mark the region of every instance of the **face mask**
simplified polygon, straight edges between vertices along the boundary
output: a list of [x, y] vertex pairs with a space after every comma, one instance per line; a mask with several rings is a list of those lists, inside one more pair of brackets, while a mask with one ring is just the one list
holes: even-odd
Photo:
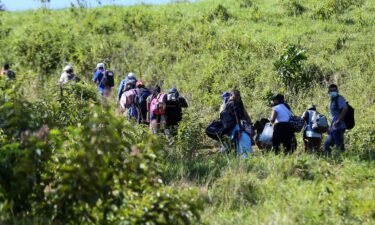
[[333, 91], [331, 92], [329, 92], [329, 96], [332, 98], [333, 98], [337, 97], [338, 93], [339, 92]]

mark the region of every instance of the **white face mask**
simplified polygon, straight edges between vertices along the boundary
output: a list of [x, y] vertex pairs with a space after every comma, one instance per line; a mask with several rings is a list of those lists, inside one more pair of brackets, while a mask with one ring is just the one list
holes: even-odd
[[329, 96], [332, 98], [334, 98], [338, 96], [338, 92], [336, 91], [331, 91], [330, 93], [329, 91]]

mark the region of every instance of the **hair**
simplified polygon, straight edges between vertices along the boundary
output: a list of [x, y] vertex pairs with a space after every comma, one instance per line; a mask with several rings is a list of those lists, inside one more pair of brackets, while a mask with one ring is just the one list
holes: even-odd
[[153, 90], [152, 96], [153, 95], [155, 98], [161, 91], [161, 89], [159, 85], [156, 85]]
[[4, 64], [3, 67], [3, 69], [8, 70], [9, 68], [9, 64]]
[[330, 84], [328, 88], [331, 89], [336, 88], [334, 89], [338, 89], [338, 86], [335, 84]]

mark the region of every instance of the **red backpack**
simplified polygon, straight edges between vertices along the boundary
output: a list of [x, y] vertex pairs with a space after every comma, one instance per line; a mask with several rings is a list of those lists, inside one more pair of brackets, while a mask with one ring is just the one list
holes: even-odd
[[150, 105], [150, 110], [153, 114], [158, 115], [163, 115], [165, 114], [166, 104], [166, 94], [164, 93], [159, 93], [156, 98], [153, 98]]

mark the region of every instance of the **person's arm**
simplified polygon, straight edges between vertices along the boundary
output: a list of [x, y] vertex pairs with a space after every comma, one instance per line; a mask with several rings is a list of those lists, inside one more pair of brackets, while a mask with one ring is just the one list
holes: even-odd
[[248, 113], [245, 108], [244, 111], [244, 116], [247, 121], [251, 124], [252, 124], [252, 122]]
[[336, 121], [334, 121], [333, 125], [335, 126], [342, 121], [343, 121], [346, 114], [348, 110], [348, 107], [346, 103], [345, 105], [342, 109], [339, 117]]
[[181, 97], [179, 97], [179, 103], [180, 107], [185, 108], [189, 107], [188, 106], [188, 104], [185, 98]]
[[308, 122], [309, 114], [308, 110], [307, 112], [306, 110], [301, 117], [305, 122]]
[[120, 83], [118, 93], [117, 95], [119, 101], [120, 100], [122, 93], [122, 91], [124, 87], [124, 81], [123, 79]]
[[274, 110], [272, 110], [271, 117], [269, 119], [272, 124], [274, 123], [277, 117], [277, 112]]

